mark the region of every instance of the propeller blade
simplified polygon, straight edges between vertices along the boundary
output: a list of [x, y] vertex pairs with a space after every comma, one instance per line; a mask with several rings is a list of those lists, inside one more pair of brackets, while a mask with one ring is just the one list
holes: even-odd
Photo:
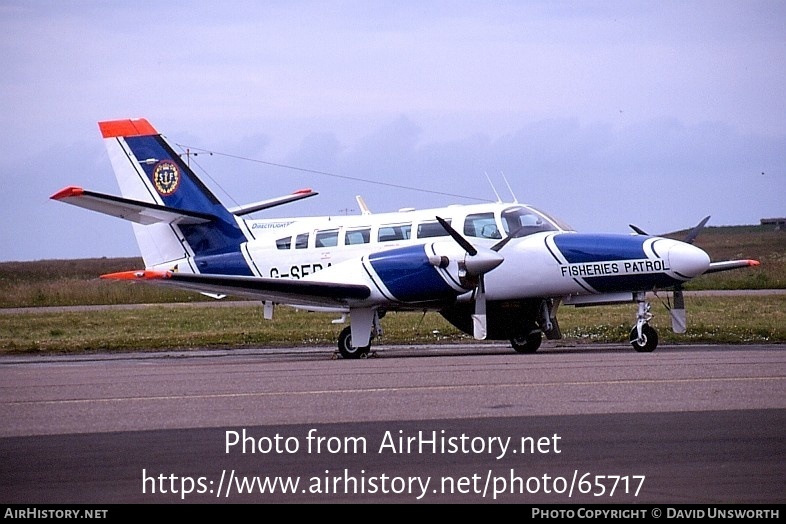
[[451, 227], [449, 223], [440, 217], [436, 215], [436, 219], [455, 241], [471, 256], [477, 255], [477, 249], [459, 233], [455, 229]]
[[640, 235], [642, 235], [647, 236], [648, 234], [644, 231], [638, 227], [632, 224], [629, 224], [629, 227], [635, 232]]
[[473, 335], [476, 340], [484, 340], [487, 335], [486, 301], [485, 296], [485, 285], [483, 276], [481, 274], [475, 297], [475, 311], [472, 316], [473, 326]]
[[526, 227], [522, 225], [518, 228], [512, 232], [505, 238], [500, 241], [490, 248], [492, 251], [499, 252], [512, 238], [517, 238], [519, 233]]
[[674, 305], [669, 311], [672, 321], [672, 328], [675, 333], [681, 334], [687, 332], [687, 323], [685, 306], [682, 286], [676, 286], [673, 291]]
[[700, 232], [704, 227], [710, 218], [710, 216], [706, 216], [700, 223], [696, 225], [682, 241], [689, 244], [693, 244], [696, 238]]

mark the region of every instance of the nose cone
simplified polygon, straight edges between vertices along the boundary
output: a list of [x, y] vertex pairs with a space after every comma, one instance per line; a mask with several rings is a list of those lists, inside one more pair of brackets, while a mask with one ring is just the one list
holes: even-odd
[[706, 252], [701, 249], [689, 244], [682, 242], [675, 242], [669, 250], [668, 255], [671, 270], [678, 275], [687, 278], [693, 278], [702, 274], [709, 268], [710, 262], [710, 258]]

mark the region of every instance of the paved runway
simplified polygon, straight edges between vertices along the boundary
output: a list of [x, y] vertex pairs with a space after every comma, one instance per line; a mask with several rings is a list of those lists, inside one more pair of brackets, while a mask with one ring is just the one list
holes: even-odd
[[420, 347], [376, 347], [376, 358], [354, 361], [334, 359], [332, 348], [206, 351], [55, 357], [3, 357], [0, 361], [0, 479], [6, 503], [315, 502], [722, 503], [784, 503], [786, 478], [786, 345], [726, 346], [661, 346], [652, 354], [637, 354], [625, 345], [584, 345], [564, 347], [547, 344], [535, 355], [516, 355], [506, 344]]

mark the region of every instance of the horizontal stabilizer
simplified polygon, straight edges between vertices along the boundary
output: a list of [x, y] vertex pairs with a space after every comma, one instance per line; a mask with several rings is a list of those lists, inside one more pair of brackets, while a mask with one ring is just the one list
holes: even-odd
[[78, 187], [70, 186], [54, 194], [49, 198], [144, 225], [162, 222], [166, 223], [187, 224], [191, 225], [208, 223], [217, 219], [213, 215], [192, 211], [187, 211], [95, 192], [82, 189]]
[[712, 262], [704, 273], [706, 274], [730, 270], [746, 267], [752, 267], [759, 266], [760, 262], [756, 260], [729, 260], [731, 261]]
[[364, 285], [348, 284], [277, 278], [268, 278], [245, 276], [181, 273], [162, 270], [138, 270], [102, 275], [103, 279], [144, 281], [149, 283], [174, 285], [180, 288], [187, 288], [195, 291], [222, 294], [241, 295], [259, 300], [298, 305], [329, 306], [346, 305], [348, 300], [362, 300], [370, 297], [370, 289]]
[[229, 212], [237, 216], [240, 216], [267, 209], [306, 198], [318, 195], [318, 193], [313, 191], [310, 189], [302, 189], [290, 194], [254, 203], [228, 209]]

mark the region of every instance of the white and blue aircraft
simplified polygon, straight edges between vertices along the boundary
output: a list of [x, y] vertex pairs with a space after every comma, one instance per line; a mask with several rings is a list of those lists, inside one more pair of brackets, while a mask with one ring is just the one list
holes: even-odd
[[629, 341], [637, 352], [652, 352], [658, 344], [658, 334], [648, 323], [652, 316], [646, 293], [660, 290], [673, 291], [672, 326], [676, 332], [686, 332], [682, 284], [702, 274], [758, 265], [756, 260], [711, 261], [706, 252], [692, 245], [708, 216], [681, 241], [649, 235], [632, 225], [635, 235], [579, 233], [537, 208], [517, 203], [489, 203], [371, 214], [359, 196], [362, 213], [351, 216], [246, 219], [245, 215], [316, 195], [311, 189], [239, 207], [225, 207], [146, 119], [102, 121], [99, 125], [123, 196], [103, 194], [72, 186], [62, 189], [50, 198], [131, 221], [146, 269], [109, 274], [101, 278], [139, 281], [177, 286], [220, 298], [231, 294], [264, 301], [264, 318], [272, 318], [274, 305], [281, 304], [312, 311], [335, 311], [351, 322], [339, 335], [338, 350], [345, 359], [367, 357], [372, 339], [382, 333], [380, 321], [387, 311], [437, 311], [455, 327], [479, 340], [508, 340], [517, 353], [534, 353], [543, 339], [561, 339], [556, 313], [560, 305], [583, 306], [635, 302], [639, 307]]

